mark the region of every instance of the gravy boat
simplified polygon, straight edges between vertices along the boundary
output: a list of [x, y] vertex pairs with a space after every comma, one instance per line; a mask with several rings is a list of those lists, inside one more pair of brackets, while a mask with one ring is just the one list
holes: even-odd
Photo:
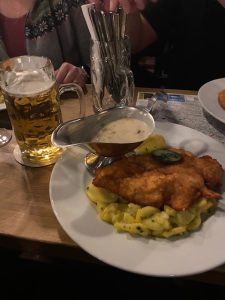
[[[155, 126], [155, 122], [151, 114], [147, 110], [135, 107], [124, 106], [109, 109], [101, 112], [97, 114], [78, 119], [75, 119], [62, 123], [56, 128], [52, 134], [52, 142], [55, 146], [63, 148], [70, 146], [79, 146], [84, 148], [98, 155], [108, 157], [115, 157], [123, 155], [133, 150], [140, 144], [149, 136], [151, 135], [154, 130]], [[111, 143], [106, 143], [100, 140], [94, 141], [97, 134], [103, 127], [112, 122], [119, 120], [124, 118], [128, 118], [140, 120], [147, 125], [148, 131], [145, 137], [140, 140], [129, 140], [125, 142], [121, 139], [115, 142]]]

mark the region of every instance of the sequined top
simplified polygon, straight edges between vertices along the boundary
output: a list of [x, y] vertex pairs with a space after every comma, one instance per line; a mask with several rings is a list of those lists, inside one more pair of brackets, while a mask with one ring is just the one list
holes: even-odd
[[[45, 56], [50, 58], [56, 70], [65, 61], [77, 66], [85, 65], [89, 64], [89, 50], [90, 36], [80, 6], [85, 2], [82, 0], [36, 0], [33, 10], [26, 16], [24, 34], [26, 53], [30, 55], [38, 55]], [[7, 49], [4, 43], [4, 37], [2, 33], [2, 28], [0, 28], [1, 32], [0, 41], [0, 61], [11, 56], [11, 53], [7, 53]]]

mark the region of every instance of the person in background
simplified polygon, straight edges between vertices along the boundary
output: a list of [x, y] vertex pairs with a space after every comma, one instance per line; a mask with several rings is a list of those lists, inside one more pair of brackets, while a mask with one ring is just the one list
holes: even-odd
[[[160, 54], [160, 66], [167, 75], [167, 79], [164, 85], [168, 88], [186, 89], [197, 90], [205, 83], [216, 78], [225, 77], [225, 0], [147, 0], [103, 0], [105, 7], [109, 10], [115, 10], [120, 4], [128, 14], [127, 34], [131, 37], [133, 52], [136, 53], [154, 44], [159, 41], [164, 45]], [[90, 0], [90, 2], [98, 2], [98, 0]]]
[[59, 84], [75, 82], [84, 88], [86, 77], [86, 72], [82, 66], [89, 64], [89, 45], [90, 37], [80, 6], [84, 2], [77, 0], [0, 0], [0, 61], [10, 57], [25, 55], [47, 56], [51, 60], [54, 66], [57, 80]]

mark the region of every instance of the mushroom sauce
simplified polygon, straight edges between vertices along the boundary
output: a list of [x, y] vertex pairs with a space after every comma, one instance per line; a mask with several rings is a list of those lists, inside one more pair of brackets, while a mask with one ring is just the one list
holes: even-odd
[[150, 135], [151, 129], [148, 124], [141, 120], [133, 118], [121, 118], [121, 119], [114, 121], [113, 121], [108, 124], [104, 125], [101, 129], [93, 139], [92, 141], [94, 142], [111, 143], [132, 143], [142, 141], [144, 140]]

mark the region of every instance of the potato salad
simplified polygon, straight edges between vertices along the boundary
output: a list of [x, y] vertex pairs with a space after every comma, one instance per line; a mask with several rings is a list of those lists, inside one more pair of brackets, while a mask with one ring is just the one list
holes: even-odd
[[[94, 204], [97, 210], [99, 217], [104, 221], [113, 225], [118, 232], [127, 232], [135, 236], [140, 236], [147, 237], [151, 236], [169, 238], [173, 236], [182, 235], [189, 232], [194, 231], [200, 228], [202, 223], [207, 216], [214, 212], [216, 205], [216, 200], [203, 197], [198, 200], [190, 207], [182, 211], [175, 210], [170, 206], [165, 203], [161, 209], [153, 206], [143, 206], [127, 201], [115, 194], [110, 192], [103, 188], [97, 187], [91, 182], [86, 189], [86, 193], [88, 197]], [[149, 153], [158, 149], [166, 149], [167, 147], [165, 140], [161, 135], [153, 135], [135, 150], [137, 156], [138, 155]], [[171, 155], [166, 158], [171, 159]]]

